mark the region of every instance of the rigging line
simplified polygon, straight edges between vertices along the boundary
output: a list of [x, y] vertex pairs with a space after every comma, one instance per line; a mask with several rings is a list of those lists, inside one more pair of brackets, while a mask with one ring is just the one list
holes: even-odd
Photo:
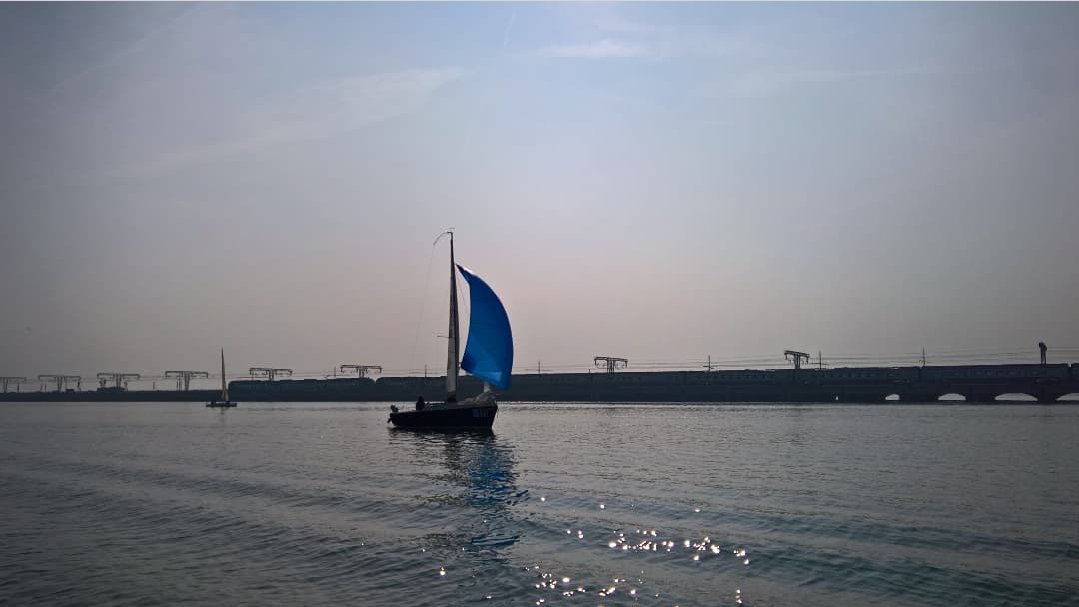
[[439, 240], [436, 239], [431, 248], [422, 297], [420, 299], [420, 315], [415, 327], [414, 338], [410, 354], [409, 363], [409, 368], [414, 367], [415, 357], [415, 353], [417, 348], [420, 329], [422, 325], [427, 305], [428, 294], [433, 263], [436, 250], [435, 246]]

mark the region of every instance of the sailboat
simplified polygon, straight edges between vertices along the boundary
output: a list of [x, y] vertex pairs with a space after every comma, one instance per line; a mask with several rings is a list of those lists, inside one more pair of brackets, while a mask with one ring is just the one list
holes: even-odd
[[236, 407], [238, 403], [229, 401], [228, 389], [226, 379], [224, 353], [222, 347], [221, 354], [221, 400], [215, 399], [206, 404], [206, 407], [225, 408]]
[[[489, 429], [493, 424], [498, 408], [492, 386], [503, 390], [509, 388], [513, 356], [512, 332], [505, 309], [498, 297], [485, 281], [468, 269], [455, 263], [453, 234], [450, 230], [440, 235], [436, 242], [444, 236], [450, 235], [450, 299], [446, 389], [447, 394], [444, 403], [425, 403], [421, 397], [414, 410], [402, 411], [394, 404], [388, 421], [398, 428], [420, 429], [445, 428]], [[469, 286], [470, 304], [470, 316], [468, 336], [464, 354], [459, 361], [459, 326], [457, 288], [457, 272], [465, 278]], [[478, 395], [461, 401], [457, 401], [457, 387], [460, 368], [484, 381], [484, 390]]]

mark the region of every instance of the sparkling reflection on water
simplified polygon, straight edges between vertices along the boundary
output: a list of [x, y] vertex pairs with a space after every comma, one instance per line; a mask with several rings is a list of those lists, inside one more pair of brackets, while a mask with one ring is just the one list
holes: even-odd
[[412, 604], [753, 605], [1076, 604], [1079, 595], [1078, 408], [1063, 406], [875, 406], [503, 405], [492, 433], [416, 433], [387, 429], [386, 405], [252, 404], [221, 413], [183, 404], [0, 405], [0, 603], [67, 603]]

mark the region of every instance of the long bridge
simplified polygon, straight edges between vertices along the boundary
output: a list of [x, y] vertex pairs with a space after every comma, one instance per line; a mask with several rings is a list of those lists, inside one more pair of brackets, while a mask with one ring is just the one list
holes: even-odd
[[[847, 403], [934, 402], [950, 395], [971, 402], [993, 402], [1006, 395], [1024, 395], [1041, 403], [1058, 402], [1063, 397], [1079, 398], [1079, 364], [1014, 364], [988, 365], [766, 369], [587, 373], [514, 374], [510, 388], [499, 395], [502, 402], [843, 402]], [[436, 401], [444, 391], [444, 377], [352, 377], [331, 379], [255, 380], [234, 380], [229, 383], [231, 397], [242, 402], [322, 401], [327, 402], [412, 402], [420, 395]], [[215, 390], [165, 391], [120, 391], [113, 388], [102, 391], [27, 392], [0, 394], [0, 401], [158, 401], [197, 402], [218, 395]], [[478, 393], [483, 387], [477, 379], [465, 375], [459, 381], [459, 394]]]

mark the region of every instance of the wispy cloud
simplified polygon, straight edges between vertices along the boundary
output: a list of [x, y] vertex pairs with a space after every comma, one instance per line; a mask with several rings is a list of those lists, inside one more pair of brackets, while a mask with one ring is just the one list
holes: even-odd
[[676, 30], [672, 27], [647, 23], [631, 20], [619, 14], [613, 14], [595, 20], [594, 25], [598, 30], [617, 33], [634, 34], [660, 34], [669, 33]]
[[760, 54], [768, 49], [748, 31], [715, 31], [707, 28], [679, 27], [647, 23], [627, 19], [617, 14], [612, 14], [588, 22], [587, 27], [593, 28], [597, 40], [587, 43], [547, 46], [531, 52], [526, 56], [557, 59], [626, 59], [635, 58], [666, 59], [678, 57], [712, 58], [754, 54]]
[[111, 53], [94, 61], [52, 85], [47, 92], [52, 95], [62, 92], [67, 88], [79, 83], [121, 64], [132, 57], [148, 51], [155, 42], [180, 24], [184, 18], [201, 9], [199, 4], [190, 4], [181, 6], [172, 14], [155, 27], [149, 28], [123, 46]]
[[236, 137], [170, 151], [154, 160], [131, 168], [126, 172], [137, 174], [155, 173], [199, 164], [280, 144], [324, 138], [356, 130], [414, 111], [423, 105], [435, 91], [467, 75], [468, 71], [458, 68], [418, 69], [367, 76], [342, 78], [309, 86], [266, 101], [238, 120], [247, 125]]
[[750, 72], [731, 81], [727, 92], [740, 96], [760, 96], [776, 94], [801, 86], [817, 84], [827, 84], [877, 78], [927, 75], [940, 72], [936, 69], [921, 67], [911, 67], [909, 68], [863, 69], [805, 69]]
[[286, 95], [262, 105], [253, 114], [257, 131], [273, 141], [289, 141], [318, 138], [358, 129], [414, 110], [424, 103], [434, 91], [464, 76], [466, 71], [458, 68], [419, 69], [359, 77], [342, 78], [314, 85]]
[[549, 46], [533, 52], [534, 56], [557, 59], [618, 59], [650, 56], [650, 52], [647, 46], [641, 44], [622, 40], [608, 38], [585, 44]]
[[504, 34], [502, 46], [502, 50], [504, 51], [508, 45], [510, 34], [516, 19], [516, 12], [513, 12], [507, 24]]

